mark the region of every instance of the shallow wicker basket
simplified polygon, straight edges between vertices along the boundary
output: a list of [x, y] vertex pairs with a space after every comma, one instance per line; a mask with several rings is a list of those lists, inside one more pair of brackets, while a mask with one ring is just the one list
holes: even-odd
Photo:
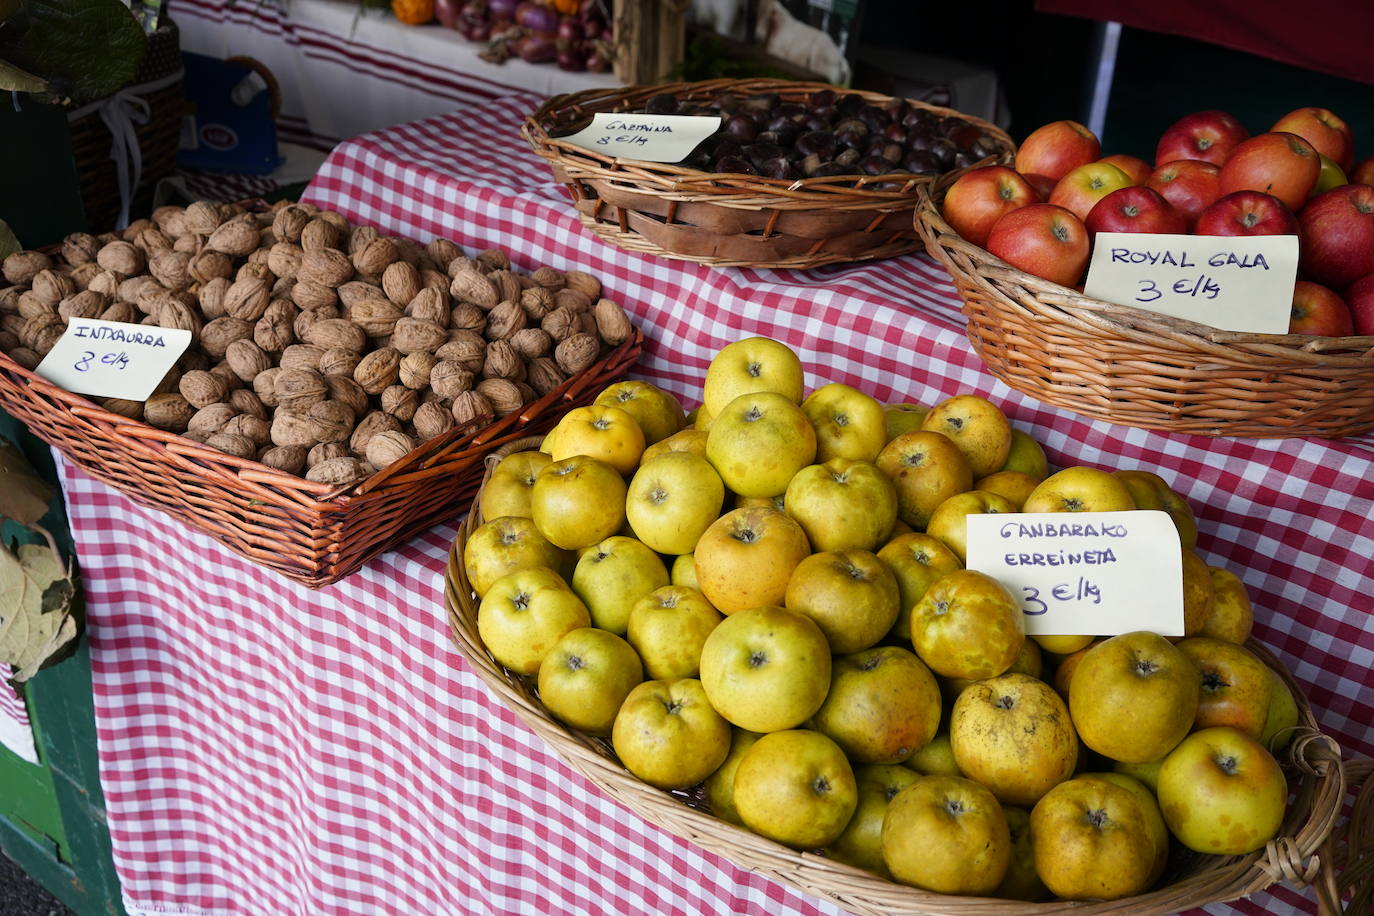
[[942, 218], [939, 207], [952, 180], [942, 179], [922, 191], [915, 224], [931, 255], [947, 268], [963, 300], [969, 340], [992, 373], [1012, 387], [1045, 402], [1117, 424], [1201, 435], [1263, 438], [1351, 436], [1374, 428], [1374, 337], [1321, 337], [1233, 332], [1091, 298], [1019, 270], [959, 236]]
[[[809, 268], [831, 263], [890, 257], [920, 249], [921, 243], [911, 225], [917, 188], [933, 179], [904, 173], [866, 177], [844, 176], [798, 179], [771, 179], [754, 175], [710, 173], [686, 166], [613, 158], [550, 136], [599, 112], [638, 110], [653, 95], [670, 92], [685, 100], [707, 100], [727, 91], [741, 94], [776, 93], [785, 100], [803, 101], [818, 90], [838, 88], [821, 84], [759, 79], [723, 80], [590, 90], [553, 97], [526, 119], [521, 131], [538, 155], [550, 161], [556, 179], [566, 185], [584, 226], [606, 240], [628, 250], [722, 266]], [[953, 110], [911, 100], [911, 105], [969, 121], [1000, 141], [1006, 150], [999, 161], [1015, 154], [1011, 139], [993, 124]], [[890, 97], [868, 92], [857, 92], [874, 103], [885, 103]]]
[[[446, 574], [445, 595], [452, 639], [485, 685], [568, 764], [602, 791], [649, 822], [751, 870], [755, 870], [864, 916], [1106, 916], [1155, 916], [1247, 896], [1280, 881], [1316, 887], [1322, 916], [1367, 914], [1369, 895], [1374, 892], [1374, 804], [1369, 761], [1348, 764], [1351, 782], [1366, 782], [1347, 832], [1336, 830], [1348, 783], [1335, 740], [1321, 733], [1300, 687], [1271, 653], [1252, 639], [1247, 647], [1279, 674], [1298, 700], [1300, 715], [1295, 738], [1283, 758], [1292, 796], [1279, 837], [1255, 854], [1233, 857], [1175, 854], [1160, 886], [1145, 894], [1114, 901], [1023, 903], [1001, 899], [947, 896], [900, 885], [812, 852], [799, 852], [713, 817], [699, 792], [669, 792], [653, 788], [630, 774], [618, 761], [609, 743], [569, 728], [554, 719], [538, 699], [535, 679], [516, 675], [495, 661], [480, 640], [476, 624], [478, 604], [462, 563], [465, 541], [483, 521], [479, 506], [480, 491], [451, 548]], [[537, 448], [542, 438], [530, 437], [510, 442], [487, 457], [487, 478], [500, 458], [512, 452]], [[1352, 888], [1357, 895], [1343, 911], [1340, 898]]]

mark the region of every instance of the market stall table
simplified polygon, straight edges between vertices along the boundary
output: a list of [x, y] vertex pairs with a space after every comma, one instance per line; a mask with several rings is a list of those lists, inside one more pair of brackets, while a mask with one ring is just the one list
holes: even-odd
[[[314, 593], [254, 566], [64, 465], [63, 481], [86, 588], [102, 774], [116, 865], [131, 912], [203, 914], [546, 913], [836, 913], [841, 911], [642, 822], [576, 775], [486, 692], [449, 640], [441, 578], [454, 527], [440, 526], [333, 586]], [[712, 268], [628, 254], [582, 232], [561, 188], [517, 136], [516, 127], [539, 97], [519, 94], [473, 109], [360, 137], [335, 149], [305, 198], [393, 234], [451, 238], [469, 252], [501, 246], [521, 270], [538, 263], [590, 271], [635, 318], [651, 340], [636, 374], [690, 398], [715, 350], [738, 338], [761, 333], [785, 341], [801, 354], [809, 388], [831, 380], [854, 384], [884, 400], [932, 402], [961, 391], [983, 393], [1041, 442], [1056, 465], [1083, 463], [1158, 471], [1191, 501], [1199, 518], [1201, 554], [1243, 576], [1257, 607], [1256, 637], [1276, 651], [1306, 689], [1320, 723], [1352, 755], [1374, 755], [1374, 625], [1368, 612], [1374, 578], [1374, 439], [1245, 441], [1171, 436], [1086, 420], [1039, 404], [994, 381], [969, 351], [948, 278], [924, 255], [801, 273]], [[1312, 896], [1283, 886], [1207, 912], [1257, 914], [1315, 913]]]

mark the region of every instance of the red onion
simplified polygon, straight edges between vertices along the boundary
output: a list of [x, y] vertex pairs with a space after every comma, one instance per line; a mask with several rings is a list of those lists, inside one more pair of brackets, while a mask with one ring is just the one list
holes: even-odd
[[608, 36], [604, 21], [598, 18], [590, 18], [582, 21], [582, 29], [585, 40], [594, 40]]
[[568, 71], [580, 71], [586, 68], [581, 52], [571, 47], [567, 47], [557, 51], [557, 64], [559, 68]]
[[520, 0], [489, 0], [487, 7], [491, 20], [514, 20], [517, 9], [520, 4]]
[[534, 31], [515, 42], [515, 50], [522, 60], [533, 63], [543, 63], [555, 60], [558, 54], [556, 43], [556, 34], [551, 31]]
[[467, 37], [472, 41], [481, 43], [486, 41], [490, 38], [491, 32], [490, 26], [485, 21], [471, 24], [467, 31]]
[[559, 17], [556, 11], [551, 8], [532, 2], [523, 2], [516, 9], [515, 18], [517, 23], [528, 28], [533, 32], [554, 32], [558, 29]]
[[586, 70], [597, 73], [601, 73], [608, 72], [611, 67], [611, 62], [601, 51], [597, 50], [590, 53], [587, 57], [585, 64]]
[[557, 35], [559, 40], [571, 43], [580, 43], [586, 37], [583, 24], [573, 17], [565, 16], [558, 22]]

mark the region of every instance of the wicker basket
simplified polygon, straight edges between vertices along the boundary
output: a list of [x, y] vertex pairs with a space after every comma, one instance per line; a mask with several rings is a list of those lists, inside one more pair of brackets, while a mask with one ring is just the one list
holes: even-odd
[[[1233, 857], [1175, 854], [1161, 886], [1148, 893], [1115, 901], [1023, 903], [999, 899], [945, 896], [897, 884], [811, 852], [798, 852], [711, 816], [700, 793], [660, 791], [639, 780], [622, 767], [608, 742], [570, 729], [555, 720], [538, 699], [535, 680], [514, 674], [495, 661], [480, 640], [476, 623], [478, 603], [462, 564], [463, 545], [483, 521], [477, 498], [450, 551], [445, 592], [452, 639], [488, 688], [571, 766], [604, 792], [648, 821], [744, 867], [770, 876], [864, 916], [1049, 916], [1053, 914], [1155, 916], [1250, 895], [1279, 881], [1317, 885], [1324, 916], [1341, 914], [1340, 894], [1352, 887], [1364, 896], [1374, 891], [1374, 836], [1374, 792], [1368, 791], [1369, 765], [1365, 760], [1349, 765], [1352, 779], [1366, 781], [1344, 845], [1335, 831], [1348, 785], [1336, 742], [1320, 732], [1301, 689], [1273, 655], [1253, 639], [1247, 647], [1278, 672], [1299, 702], [1300, 722], [1284, 763], [1293, 795], [1279, 837], [1255, 854]], [[487, 477], [499, 459], [510, 452], [539, 447], [539, 436], [512, 441], [487, 457]], [[1347, 912], [1352, 916], [1370, 911], [1354, 907], [1368, 896], [1356, 898]], [[1339, 876], [1331, 866], [1334, 861], [1345, 865]]]
[[1130, 426], [1215, 436], [1278, 438], [1304, 436], [1343, 437], [1374, 429], [1374, 336], [1336, 338], [1231, 332], [1126, 306], [1096, 300], [1021, 271], [960, 237], [942, 218], [939, 207], [951, 182], [943, 179], [922, 191], [915, 224], [930, 254], [947, 268], [962, 298], [969, 340], [994, 376], [1032, 397], [1088, 416]]
[[240, 555], [313, 588], [328, 585], [356, 571], [370, 558], [439, 523], [456, 519], [481, 482], [481, 457], [504, 443], [551, 427], [566, 409], [591, 402], [604, 386], [623, 376], [637, 360], [643, 345], [643, 334], [636, 330], [632, 337], [591, 366], [536, 401], [476, 432], [459, 427], [424, 443], [401, 460], [355, 484], [335, 488], [281, 472], [257, 462], [230, 456], [173, 433], [118, 416], [29, 372], [0, 352], [0, 406], [83, 470], [145, 506], [162, 510], [209, 534]]
[[[848, 176], [797, 179], [771, 179], [753, 175], [709, 173], [683, 166], [613, 158], [549, 136], [595, 113], [639, 109], [653, 94], [672, 93], [685, 100], [706, 100], [728, 91], [741, 94], [776, 93], [785, 100], [800, 101], [828, 85], [777, 80], [724, 80], [591, 90], [551, 98], [526, 119], [521, 131], [538, 155], [550, 161], [556, 179], [566, 185], [584, 226], [601, 237], [627, 250], [716, 265], [804, 269], [831, 263], [889, 257], [920, 249], [921, 242], [911, 226], [917, 188], [933, 179], [902, 173], [859, 178]], [[948, 109], [912, 100], [911, 105], [967, 120], [997, 138], [1006, 148], [1002, 159], [1010, 160], [1015, 148], [1007, 135], [991, 123]], [[859, 91], [872, 102], [883, 103], [891, 97]]]

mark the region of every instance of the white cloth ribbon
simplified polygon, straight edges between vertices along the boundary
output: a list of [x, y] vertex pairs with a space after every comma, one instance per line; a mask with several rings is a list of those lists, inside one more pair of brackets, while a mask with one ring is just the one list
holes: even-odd
[[117, 183], [120, 196], [120, 207], [115, 228], [120, 231], [128, 226], [133, 194], [141, 181], [142, 157], [136, 127], [147, 123], [151, 115], [149, 103], [143, 97], [182, 80], [183, 71], [179, 71], [154, 81], [124, 87], [111, 95], [69, 113], [69, 122], [78, 120], [93, 111], [97, 112], [111, 133], [112, 141], [110, 157], [115, 162]]

